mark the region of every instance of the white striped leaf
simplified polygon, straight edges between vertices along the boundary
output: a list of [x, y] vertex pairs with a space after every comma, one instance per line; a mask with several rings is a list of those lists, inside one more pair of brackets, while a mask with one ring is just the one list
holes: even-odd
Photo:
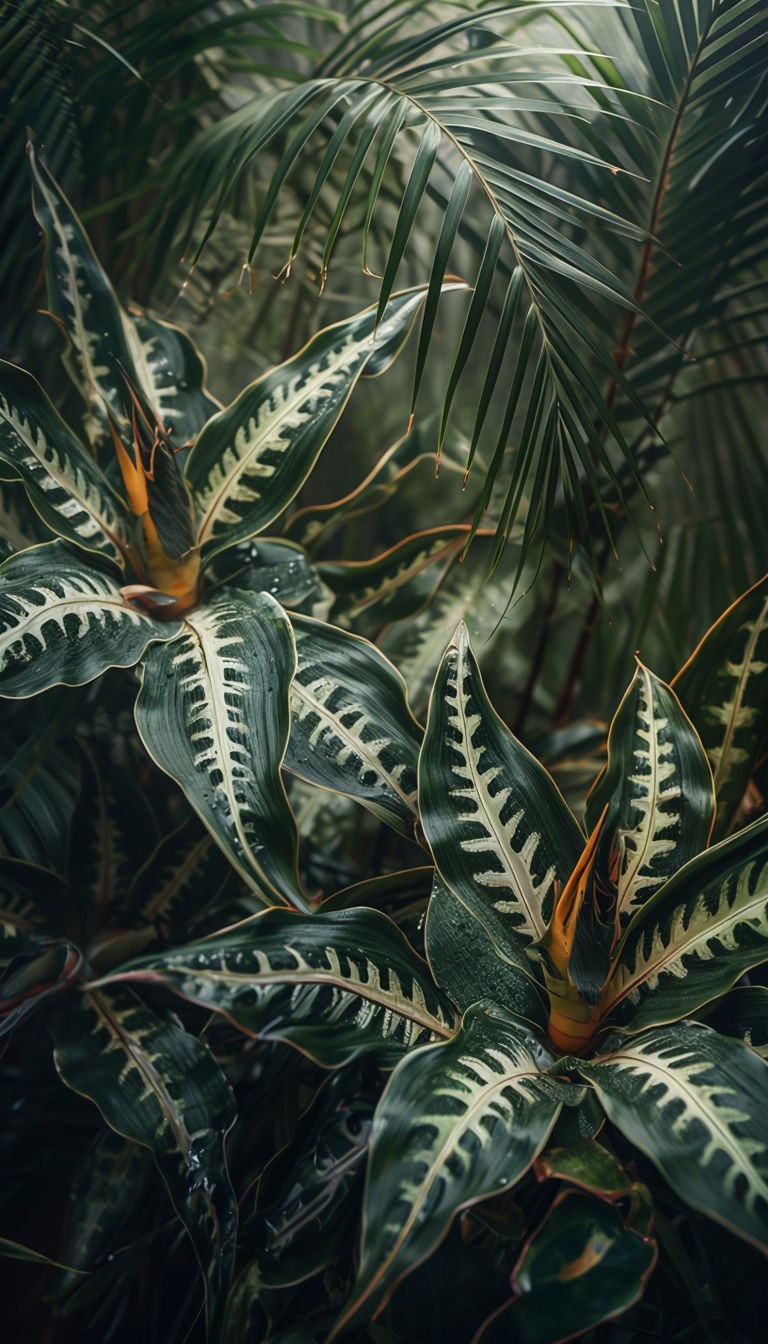
[[500, 936], [524, 949], [544, 935], [552, 909], [556, 883], [565, 884], [585, 845], [580, 829], [548, 774], [504, 725], [489, 702], [464, 626], [460, 626], [436, 676], [419, 767], [419, 794], [422, 825], [443, 881], [479, 920], [487, 908], [489, 936], [498, 943]]
[[328, 618], [344, 626], [354, 623], [356, 629], [372, 637], [387, 622], [401, 620], [418, 611], [429, 601], [449, 560], [467, 540], [469, 530], [466, 526], [449, 524], [411, 535], [370, 561], [318, 562], [318, 575], [334, 596]]
[[158, 1017], [122, 986], [110, 990], [70, 995], [59, 1012], [49, 1012], [49, 1023], [54, 1039], [54, 1058], [59, 1075], [70, 1088], [94, 1101], [112, 1130], [150, 1149], [176, 1210], [190, 1238], [203, 1276], [209, 1332], [223, 1309], [233, 1266], [238, 1209], [226, 1166], [224, 1140], [236, 1114], [233, 1096], [221, 1070], [207, 1047], [176, 1024]]
[[412, 837], [416, 814], [417, 761], [422, 732], [409, 710], [405, 685], [396, 670], [374, 646], [365, 640], [327, 624], [296, 615], [292, 621], [297, 650], [297, 670], [291, 691], [291, 734], [285, 761], [287, 769], [308, 781], [353, 797], [406, 836]]
[[768, 1134], [765, 1121], [768, 1114], [768, 1065], [746, 1046], [694, 1022], [658, 1028], [621, 1046], [594, 1063], [580, 1065], [580, 1072], [593, 1084], [611, 1122], [655, 1164], [684, 1202], [724, 1225], [768, 1254]]
[[137, 380], [163, 425], [178, 447], [189, 444], [211, 416], [221, 411], [221, 405], [205, 388], [206, 369], [202, 355], [188, 335], [172, 324], [143, 313], [137, 316], [130, 315], [130, 323], [135, 335], [132, 345]]
[[132, 356], [133, 335], [110, 282], [101, 267], [78, 217], [47, 168], [38, 158], [33, 146], [28, 145], [33, 182], [33, 210], [46, 238], [46, 272], [49, 308], [65, 327], [75, 356], [75, 368], [70, 370], [84, 395], [95, 423], [103, 425], [106, 406], [124, 430], [129, 426], [124, 412], [125, 390], [120, 371], [120, 365], [138, 383]]
[[766, 738], [766, 715], [768, 711], [768, 578], [764, 578], [732, 605], [709, 630], [691, 657], [672, 682], [672, 687], [696, 726], [713, 768], [717, 807], [715, 837], [719, 839], [726, 834], [747, 787], [757, 754]]
[[87, 551], [101, 552], [119, 561], [126, 538], [122, 515], [122, 505], [98, 466], [58, 414], [35, 379], [14, 365], [0, 361], [0, 461], [13, 468], [24, 485], [29, 499], [46, 525], [68, 541]]
[[526, 1026], [498, 1011], [478, 1005], [466, 1014], [461, 1031], [450, 1042], [409, 1054], [395, 1069], [374, 1115], [363, 1209], [362, 1241], [357, 1282], [331, 1336], [370, 1321], [383, 1307], [400, 1280], [439, 1245], [458, 1211], [504, 1190], [525, 1173], [545, 1144], [570, 1086], [540, 1076], [552, 1058]]
[[109, 573], [83, 561], [58, 540], [12, 555], [0, 568], [0, 695], [15, 699], [31, 696], [58, 684], [79, 685], [93, 680], [110, 667], [129, 667], [136, 664], [152, 641], [171, 640], [181, 629], [175, 622], [159, 623], [124, 600], [117, 582]]
[[207, 939], [139, 959], [116, 972], [110, 979], [166, 986], [184, 998], [223, 1015], [244, 1032], [265, 1039], [285, 1041], [325, 1066], [338, 1067], [362, 1052], [375, 1051], [379, 1062], [392, 1064], [410, 1047], [452, 1035], [456, 1025], [453, 1009], [432, 980], [428, 969], [392, 922], [376, 911], [359, 909], [304, 916], [287, 910], [271, 909]]
[[605, 878], [617, 887], [616, 917], [622, 925], [681, 867], [707, 847], [714, 815], [714, 797], [711, 772], [699, 737], [670, 688], [638, 662], [637, 672], [617, 711], [609, 733], [607, 762], [588, 797], [586, 819], [590, 834], [607, 806], [600, 851], [609, 850]]
[[613, 1007], [610, 1020], [635, 1031], [654, 1024], [673, 1021], [693, 1013], [732, 987], [744, 972], [768, 958], [768, 818], [764, 818], [691, 861], [633, 918], [617, 950], [617, 963], [608, 989]]
[[523, 659], [515, 650], [509, 637], [522, 625], [527, 616], [524, 603], [507, 607], [511, 585], [496, 574], [492, 582], [487, 579], [491, 553], [478, 538], [463, 563], [453, 564], [426, 608], [405, 621], [393, 623], [383, 633], [380, 640], [381, 649], [394, 661], [407, 683], [412, 704], [419, 710], [427, 704], [430, 689], [445, 649], [460, 621], [466, 622], [470, 637], [476, 637], [484, 659], [491, 656], [501, 633], [505, 635], [504, 660], [509, 676], [524, 678], [525, 668]]
[[182, 634], [170, 644], [150, 648], [141, 668], [141, 687], [136, 705], [136, 722], [144, 745], [159, 767], [175, 779], [233, 866], [266, 905], [284, 901], [303, 904], [296, 870], [297, 842], [295, 825], [280, 776], [289, 730], [289, 687], [295, 668], [295, 648], [290, 625], [281, 607], [266, 593], [256, 594], [221, 588], [186, 617]]
[[205, 563], [222, 551], [259, 533], [284, 510], [301, 488], [370, 359], [402, 341], [424, 297], [423, 289], [393, 298], [377, 328], [375, 307], [319, 332], [294, 358], [274, 368], [246, 388], [229, 407], [209, 421], [196, 440], [186, 464], [186, 476], [200, 515], [198, 539]]

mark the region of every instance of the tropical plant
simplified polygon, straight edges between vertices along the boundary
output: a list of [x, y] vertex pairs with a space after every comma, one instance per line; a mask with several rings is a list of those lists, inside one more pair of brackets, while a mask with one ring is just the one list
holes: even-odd
[[[568, 1339], [631, 1307], [643, 1293], [660, 1253], [695, 1295], [698, 1273], [712, 1273], [711, 1247], [690, 1250], [680, 1225], [683, 1208], [721, 1223], [759, 1252], [768, 1253], [768, 1152], [763, 1119], [768, 1096], [765, 988], [732, 988], [742, 975], [766, 961], [768, 819], [763, 818], [709, 846], [713, 825], [727, 833], [739, 811], [743, 780], [762, 743], [766, 580], [724, 614], [675, 680], [679, 695], [640, 665], [609, 730], [607, 762], [588, 797], [586, 838], [548, 775], [496, 716], [461, 626], [437, 673], [419, 763], [419, 815], [435, 866], [423, 935], [429, 966], [373, 902], [389, 903], [400, 921], [428, 875], [416, 869], [353, 886], [310, 915], [275, 907], [191, 942], [167, 941], [168, 910], [212, 924], [189, 864], [182, 892], [167, 841], [132, 896], [136, 931], [94, 945], [107, 974], [90, 971], [72, 941], [40, 941], [41, 906], [28, 865], [7, 870], [5, 1010], [9, 1027], [44, 1008], [62, 1082], [96, 1103], [108, 1127], [78, 1180], [76, 1204], [59, 1258], [67, 1268], [58, 1291], [71, 1293], [74, 1276], [103, 1260], [119, 1229], [134, 1225], [122, 1275], [139, 1274], [149, 1245], [170, 1235], [167, 1219], [138, 1231], [135, 1185], [105, 1220], [105, 1184], [127, 1181], [142, 1146], [149, 1148], [201, 1268], [209, 1332], [225, 1340], [295, 1337], [297, 1313], [307, 1317], [306, 1340], [353, 1336], [413, 1340], [424, 1337], [407, 1276], [454, 1269], [457, 1287], [445, 1310], [466, 1338]], [[236, 1232], [236, 1204], [248, 1210], [250, 1132], [285, 1066], [282, 1044], [332, 1073], [284, 1151], [262, 1169], [257, 1199]], [[264, 1088], [249, 1080], [233, 1041], [237, 1033], [256, 1048]], [[371, 716], [380, 736], [408, 737], [403, 706], [397, 727]], [[135, 939], [161, 944], [125, 963]], [[244, 1102], [238, 1117], [224, 1078], [228, 1072]], [[167, 1009], [166, 991], [177, 996], [184, 1026]], [[703, 1313], [705, 1331], [721, 1328], [717, 1310]], [[663, 1288], [651, 1319], [666, 1321]], [[692, 722], [702, 723], [709, 757]], [[359, 1222], [360, 1252], [349, 1255]], [[462, 1212], [462, 1239], [450, 1230]]]
[[[301, 776], [334, 787], [340, 746], [358, 762], [360, 797], [408, 834], [413, 822], [418, 726], [413, 722], [405, 757], [381, 760], [367, 723], [372, 700], [392, 714], [406, 701], [404, 684], [372, 645], [304, 612], [362, 613], [378, 602], [389, 608], [411, 579], [455, 549], [467, 529], [449, 525], [402, 541], [391, 553], [369, 563], [311, 565], [301, 549], [287, 540], [253, 540], [286, 509], [301, 488], [361, 374], [381, 371], [402, 342], [424, 293], [399, 295], [380, 319], [373, 309], [321, 332], [300, 354], [246, 388], [231, 406], [221, 412], [203, 385], [203, 364], [184, 333], [144, 314], [123, 313], [66, 198], [31, 151], [37, 216], [48, 237], [49, 305], [69, 334], [71, 367], [86, 400], [89, 433], [96, 453], [110, 435], [120, 475], [104, 468], [68, 428], [31, 375], [7, 363], [0, 366], [0, 455], [9, 481], [21, 484], [40, 519], [59, 538], [13, 552], [0, 572], [0, 693], [22, 699], [59, 685], [83, 685], [111, 668], [140, 668], [136, 720], [142, 740], [155, 761], [180, 784], [205, 824], [262, 903], [285, 902], [306, 908], [296, 869], [297, 834], [279, 771], [284, 761]], [[336, 663], [332, 700], [324, 679]], [[280, 600], [295, 610], [290, 622]]]

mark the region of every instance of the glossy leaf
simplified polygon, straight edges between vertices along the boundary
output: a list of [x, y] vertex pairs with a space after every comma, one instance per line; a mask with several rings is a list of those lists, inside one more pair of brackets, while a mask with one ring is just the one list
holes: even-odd
[[306, 611], [310, 614], [324, 615], [333, 596], [324, 589], [317, 572], [302, 549], [290, 542], [269, 538], [261, 539], [235, 547], [221, 555], [216, 566], [216, 577], [222, 579], [227, 585], [245, 591], [270, 593], [284, 608]]
[[555, 1178], [561, 1180], [609, 1200], [613, 1200], [627, 1197], [632, 1191], [632, 1181], [614, 1155], [602, 1144], [592, 1139], [585, 1139], [565, 1147], [549, 1149], [538, 1158], [535, 1164], [535, 1172], [539, 1180]]
[[416, 818], [416, 776], [421, 730], [409, 711], [405, 686], [396, 670], [370, 642], [327, 624], [296, 616], [292, 622], [297, 650], [297, 671], [291, 689], [291, 734], [285, 760], [286, 768], [307, 781], [351, 796], [410, 838]]
[[764, 819], [695, 858], [659, 891], [629, 925], [617, 953], [617, 965], [608, 991], [615, 1006], [609, 1019], [636, 1032], [644, 1027], [676, 1020], [692, 1013], [730, 988], [745, 970], [764, 961], [768, 952], [768, 819]]
[[333, 1335], [369, 1320], [383, 1308], [399, 1280], [438, 1246], [458, 1211], [511, 1185], [527, 1170], [546, 1141], [562, 1105], [568, 1087], [540, 1077], [539, 1072], [552, 1058], [527, 1027], [502, 1012], [477, 1006], [466, 1014], [461, 1031], [451, 1042], [407, 1055], [393, 1074], [374, 1116], [364, 1202], [362, 1241], [358, 1276], [349, 1302], [337, 1322]]
[[303, 1115], [296, 1135], [288, 1150], [278, 1154], [266, 1169], [259, 1182], [256, 1211], [242, 1228], [243, 1238], [258, 1243], [262, 1282], [267, 1288], [300, 1282], [331, 1264], [342, 1251], [357, 1220], [359, 1196], [364, 1173], [371, 1121], [377, 1097], [371, 1086], [365, 1086], [355, 1065], [332, 1074], [319, 1090], [309, 1112]]
[[541, 990], [532, 977], [534, 967], [516, 941], [508, 938], [503, 919], [485, 902], [466, 886], [459, 896], [435, 873], [425, 924], [425, 941], [428, 960], [437, 981], [463, 1012], [483, 998], [494, 1002], [542, 1030], [546, 1030], [546, 1010]]
[[46, 239], [46, 273], [49, 308], [64, 326], [70, 340], [76, 363], [75, 378], [96, 421], [103, 421], [107, 407], [120, 425], [127, 429], [124, 386], [120, 371], [121, 365], [137, 382], [131, 350], [132, 333], [110, 282], [105, 274], [77, 215], [55, 180], [30, 143], [28, 151], [33, 180], [33, 209]]
[[700, 740], [673, 693], [646, 668], [640, 665], [611, 725], [608, 742], [608, 761], [590, 793], [587, 806], [587, 825], [590, 832], [607, 806], [603, 827], [604, 843], [610, 850], [610, 880], [617, 885], [617, 917], [622, 925], [682, 866], [706, 848], [715, 814], [711, 774]]
[[134, 348], [135, 365], [140, 384], [166, 430], [172, 437], [178, 449], [188, 446], [210, 417], [221, 409], [220, 403], [213, 398], [205, 386], [206, 369], [202, 356], [188, 335], [179, 328], [146, 313], [129, 317], [138, 339]]
[[554, 1204], [544, 1223], [530, 1238], [511, 1275], [515, 1298], [492, 1317], [476, 1336], [477, 1344], [499, 1344], [512, 1338], [520, 1344], [561, 1344], [620, 1314], [641, 1297], [657, 1259], [657, 1245], [625, 1227], [620, 1212], [611, 1205], [579, 1193], [565, 1193]]
[[100, 469], [56, 411], [35, 379], [14, 365], [0, 361], [0, 460], [17, 472], [36, 511], [51, 530], [83, 550], [99, 552], [119, 562], [126, 541], [121, 502]]
[[327, 1067], [337, 1067], [365, 1051], [374, 1051], [380, 1061], [392, 1063], [409, 1047], [453, 1034], [454, 1014], [425, 967], [390, 920], [372, 910], [354, 910], [309, 916], [273, 909], [202, 941], [144, 957], [115, 973], [112, 979], [163, 985], [191, 1001], [223, 1015], [243, 1031], [260, 1039], [286, 1041]]
[[545, 934], [556, 883], [565, 884], [584, 846], [579, 828], [549, 776], [503, 724], [489, 702], [464, 626], [460, 626], [436, 676], [419, 770], [419, 791], [422, 825], [443, 881], [478, 919], [486, 908], [492, 925], [491, 939], [526, 948]]
[[237, 1209], [225, 1162], [224, 1138], [235, 1116], [234, 1100], [225, 1079], [207, 1047], [176, 1025], [155, 1015], [124, 987], [71, 996], [61, 1012], [50, 1015], [57, 1071], [69, 1087], [94, 1101], [112, 1130], [150, 1149], [177, 1211], [190, 1237], [203, 1275], [209, 1331], [223, 1307], [233, 1264]]
[[0, 568], [0, 694], [12, 698], [26, 698], [58, 684], [80, 685], [95, 679], [109, 667], [133, 667], [152, 641], [172, 640], [179, 631], [178, 623], [158, 623], [123, 599], [117, 581], [109, 573], [82, 561], [61, 542], [52, 542], [11, 556]]
[[72, 986], [82, 976], [83, 954], [70, 943], [59, 940], [38, 940], [16, 954], [0, 972], [0, 1037], [10, 1035], [20, 1023], [44, 1004]]
[[710, 629], [672, 683], [672, 687], [696, 726], [713, 768], [717, 808], [714, 837], [719, 840], [726, 833], [745, 792], [758, 752], [766, 737], [766, 714], [768, 707], [768, 581], [764, 578], [731, 606]]
[[442, 561], [442, 568], [468, 537], [467, 528], [460, 525], [448, 525], [419, 532], [407, 538], [371, 560], [343, 562], [319, 562], [317, 568], [321, 578], [335, 596], [328, 618], [343, 625], [354, 624], [355, 628], [371, 635], [389, 621], [402, 619], [420, 609], [428, 600], [440, 578], [441, 570], [436, 568]]
[[581, 1073], [594, 1085], [611, 1122], [652, 1161], [679, 1196], [692, 1207], [723, 1224], [768, 1254], [768, 1149], [764, 1121], [768, 1100], [768, 1065], [745, 1045], [692, 1022], [657, 1028], [614, 1049], [600, 1060], [580, 1066]]
[[151, 648], [143, 664], [135, 717], [143, 743], [157, 764], [178, 782], [207, 828], [239, 873], [266, 904], [278, 901], [302, 902], [296, 871], [296, 838], [294, 822], [279, 775], [289, 731], [288, 692], [296, 661], [291, 629], [282, 608], [267, 594], [252, 594], [226, 589], [216, 591], [187, 618], [182, 635], [170, 644]]
[[186, 465], [186, 476], [200, 514], [198, 540], [205, 561], [264, 530], [297, 495], [372, 355], [404, 338], [424, 295], [422, 290], [395, 297], [377, 329], [375, 310], [368, 310], [319, 333], [292, 360], [269, 371], [243, 391], [229, 407], [211, 420], [196, 439]]

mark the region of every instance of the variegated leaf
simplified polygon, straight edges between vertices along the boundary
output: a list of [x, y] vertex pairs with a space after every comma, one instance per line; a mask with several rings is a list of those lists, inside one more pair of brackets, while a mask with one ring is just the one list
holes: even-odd
[[768, 735], [768, 578], [764, 578], [730, 607], [707, 633], [691, 657], [672, 682], [672, 687], [696, 726], [713, 768], [717, 807], [714, 835], [717, 840], [726, 834], [744, 795], [758, 752]]
[[377, 1075], [369, 1069], [367, 1082], [359, 1065], [353, 1064], [328, 1076], [301, 1120], [287, 1152], [283, 1150], [268, 1164], [260, 1178], [255, 1211], [240, 1228], [245, 1242], [258, 1245], [263, 1284], [270, 1288], [300, 1283], [333, 1263], [343, 1253], [356, 1227], [371, 1121], [380, 1088], [373, 1083]]
[[609, 987], [613, 1009], [610, 1020], [635, 1031], [689, 1015], [730, 989], [742, 974], [768, 957], [768, 817], [698, 856], [669, 881], [629, 924], [617, 951], [617, 963]]
[[31, 696], [58, 684], [81, 685], [92, 680], [111, 667], [133, 667], [152, 641], [172, 640], [180, 630], [178, 622], [159, 623], [123, 599], [118, 582], [107, 572], [82, 560], [58, 540], [12, 555], [0, 568], [0, 695], [15, 699]]
[[481, 923], [484, 909], [489, 910], [488, 935], [492, 943], [515, 943], [522, 950], [544, 935], [552, 909], [555, 884], [565, 884], [584, 847], [580, 829], [549, 776], [499, 719], [489, 701], [463, 624], [444, 658], [435, 681], [419, 768], [419, 794], [422, 825], [443, 881]]
[[127, 429], [128, 422], [124, 413], [125, 389], [120, 371], [121, 366], [138, 383], [133, 363], [128, 321], [119, 304], [115, 292], [100, 265], [78, 217], [47, 168], [39, 159], [33, 146], [28, 145], [33, 182], [33, 210], [46, 238], [46, 267], [49, 309], [64, 325], [72, 345], [76, 367], [71, 371], [89, 406], [92, 423], [103, 425], [106, 406], [120, 425]]
[[402, 619], [416, 612], [428, 602], [449, 560], [467, 540], [469, 529], [461, 525], [447, 525], [411, 535], [370, 561], [320, 562], [316, 566], [321, 579], [334, 596], [328, 619], [345, 626], [355, 623], [355, 629], [371, 637], [389, 622]]
[[455, 1025], [453, 1010], [433, 982], [427, 968], [389, 919], [375, 911], [362, 909], [304, 916], [273, 908], [207, 939], [140, 959], [117, 972], [110, 979], [164, 985], [193, 1002], [225, 1016], [241, 1030], [262, 1039], [285, 1041], [325, 1066], [338, 1067], [362, 1052], [375, 1052], [379, 1062], [393, 1064], [409, 1047], [452, 1035]]
[[222, 1072], [207, 1047], [177, 1025], [154, 1014], [123, 986], [69, 997], [64, 1010], [49, 1014], [57, 1070], [68, 1087], [94, 1101], [112, 1130], [150, 1149], [193, 1246], [203, 1277], [209, 1332], [223, 1309], [233, 1266], [238, 1208], [227, 1169], [223, 1142], [236, 1114], [233, 1096]]
[[161, 935], [177, 940], [186, 938], [219, 900], [224, 889], [235, 876], [225, 856], [193, 813], [178, 829], [164, 837], [143, 865], [137, 871], [135, 861], [133, 878], [113, 912], [113, 923], [153, 925]]
[[437, 981], [462, 1011], [482, 999], [491, 1000], [542, 1030], [546, 1031], [546, 1007], [540, 988], [532, 977], [533, 966], [517, 940], [508, 938], [504, 919], [486, 902], [467, 886], [459, 896], [446, 884], [436, 871], [426, 916], [425, 939], [427, 958]]
[[105, 1128], [95, 1145], [90, 1147], [76, 1174], [71, 1191], [62, 1240], [61, 1253], [65, 1264], [73, 1268], [59, 1271], [46, 1293], [54, 1301], [64, 1296], [78, 1282], [79, 1272], [92, 1270], [106, 1259], [128, 1219], [147, 1194], [147, 1179], [153, 1170], [150, 1154], [146, 1148]]
[[552, 1058], [526, 1026], [498, 1011], [478, 1006], [467, 1012], [461, 1031], [452, 1041], [407, 1055], [392, 1075], [374, 1115], [364, 1201], [362, 1240], [358, 1275], [350, 1300], [338, 1320], [331, 1338], [371, 1320], [384, 1306], [399, 1281], [438, 1246], [458, 1210], [510, 1187], [527, 1170], [547, 1141], [569, 1086], [539, 1075]]
[[171, 644], [151, 647], [141, 669], [141, 687], [136, 706], [136, 722], [144, 745], [157, 764], [176, 781], [234, 867], [265, 904], [287, 901], [303, 905], [296, 869], [297, 842], [294, 821], [279, 774], [289, 733], [289, 689], [295, 666], [295, 648], [289, 623], [281, 607], [268, 595], [220, 589], [186, 618], [183, 633]]
[[166, 430], [172, 436], [177, 447], [188, 446], [209, 418], [221, 410], [221, 405], [205, 388], [206, 369], [203, 357], [189, 336], [178, 327], [145, 313], [135, 315], [130, 313], [129, 337], [135, 333], [131, 343], [138, 382]]
[[15, 470], [37, 512], [48, 527], [66, 540], [87, 551], [99, 552], [119, 561], [126, 540], [121, 503], [92, 457], [83, 447], [56, 411], [35, 379], [14, 365], [0, 361], [0, 460]]
[[63, 880], [55, 873], [34, 863], [2, 855], [0, 859], [0, 962], [8, 960], [27, 948], [43, 930], [59, 932], [56, 916], [66, 907], [66, 888]]
[[588, 797], [586, 819], [590, 833], [607, 807], [600, 850], [610, 848], [606, 879], [617, 886], [618, 920], [623, 925], [672, 875], [707, 846], [714, 815], [714, 797], [711, 772], [701, 742], [673, 692], [640, 663], [614, 718], [608, 738], [608, 761]]
[[271, 370], [245, 389], [228, 408], [210, 420], [195, 441], [186, 465], [186, 475], [200, 514], [198, 537], [204, 561], [266, 529], [299, 492], [369, 360], [404, 337], [424, 297], [424, 289], [394, 297], [377, 327], [375, 307], [320, 332], [294, 358]]
[[616, 1048], [601, 1059], [581, 1066], [581, 1073], [593, 1084], [610, 1119], [657, 1167], [678, 1195], [688, 1204], [725, 1225], [768, 1254], [768, 1138], [764, 1121], [768, 1110], [768, 1065], [746, 1046], [693, 1022], [655, 1029]]
[[416, 817], [416, 773], [422, 730], [409, 711], [405, 686], [395, 668], [367, 641], [329, 625], [296, 615], [292, 622], [296, 642], [298, 665], [291, 691], [291, 731], [285, 767], [305, 780], [353, 797], [405, 835], [411, 838]]
[[505, 635], [504, 663], [506, 675], [513, 680], [519, 675], [522, 682], [525, 672], [524, 659], [509, 639], [522, 625], [528, 615], [525, 604], [521, 602], [507, 608], [511, 584], [501, 579], [497, 570], [492, 581], [487, 581], [492, 551], [478, 538], [463, 563], [452, 565], [426, 608], [405, 621], [393, 623], [382, 633], [380, 647], [395, 663], [407, 683], [412, 704], [419, 710], [426, 705], [438, 666], [459, 622], [466, 623], [470, 637], [476, 639], [483, 659], [493, 657], [501, 634]]

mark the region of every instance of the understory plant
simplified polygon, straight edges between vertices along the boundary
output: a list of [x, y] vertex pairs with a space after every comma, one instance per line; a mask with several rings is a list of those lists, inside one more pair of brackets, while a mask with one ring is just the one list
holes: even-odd
[[[468, 536], [461, 524], [418, 534], [371, 561], [314, 561], [293, 537], [308, 538], [324, 513], [295, 501], [359, 377], [384, 370], [427, 292], [408, 292], [326, 330], [222, 409], [207, 390], [197, 350], [178, 328], [120, 306], [68, 201], [32, 151], [36, 215], [47, 236], [48, 305], [69, 339], [68, 363], [86, 411], [83, 443], [26, 371], [0, 365], [0, 447], [10, 552], [0, 568], [0, 694], [26, 709], [35, 728], [4, 766], [0, 906], [5, 1186], [1, 1207], [28, 1215], [2, 1224], [1, 1250], [41, 1267], [46, 1334], [58, 1340], [332, 1341], [516, 1340], [544, 1344], [581, 1336], [748, 1340], [768, 1241], [768, 1020], [764, 971], [768, 925], [768, 818], [762, 815], [760, 774], [768, 731], [768, 580], [760, 581], [724, 613], [669, 685], [639, 663], [604, 742], [604, 762], [578, 819], [545, 769], [495, 712], [462, 623], [435, 673], [424, 728], [411, 712], [403, 677], [364, 634], [417, 610], [427, 621], [437, 574]], [[349, 817], [333, 809], [363, 803], [387, 861], [348, 885], [317, 881], [321, 844], [295, 824], [308, 788], [345, 840]], [[332, 512], [344, 520], [392, 482], [386, 463]]]

